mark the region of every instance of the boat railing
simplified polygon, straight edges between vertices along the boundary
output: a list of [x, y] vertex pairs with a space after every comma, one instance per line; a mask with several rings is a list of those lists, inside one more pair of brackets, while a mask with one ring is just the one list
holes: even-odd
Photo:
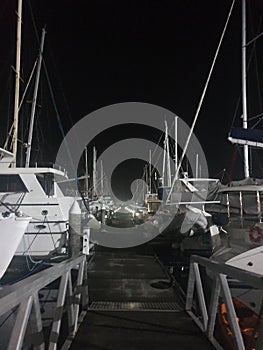
[[[257, 215], [257, 218], [260, 223], [262, 222], [262, 202], [261, 204], [262, 199], [259, 190], [255, 190], [254, 193], [254, 202], [250, 202], [249, 206], [244, 200], [246, 196], [246, 192], [242, 193], [242, 191], [236, 192], [234, 192], [236, 197], [234, 201], [234, 207], [240, 218], [242, 227], [245, 219], [250, 216]], [[230, 218], [233, 214], [232, 212], [233, 210], [233, 198], [231, 198], [230, 194], [226, 192], [226, 201], [228, 217]], [[248, 214], [248, 211], [252, 211], [250, 210], [254, 207], [255, 214]]]
[[40, 164], [36, 162], [33, 167], [32, 165], [31, 167], [39, 168], [37, 167], [47, 167], [55, 169], [60, 171], [64, 173], [64, 175], [67, 175], [67, 173], [66, 169], [59, 165], [55, 163], [50, 162], [42, 163]]
[[[86, 255], [81, 256], [64, 261], [28, 277], [12, 285], [3, 287], [0, 294], [0, 317], [9, 317], [14, 312], [14, 318], [13, 326], [9, 334], [4, 334], [8, 339], [8, 345], [5, 349], [22, 349], [23, 344], [30, 342], [30, 346], [34, 349], [44, 350], [46, 347], [51, 350], [57, 348], [58, 342], [61, 342], [62, 331], [61, 330], [62, 321], [67, 319], [68, 329], [66, 332], [66, 341], [73, 338], [76, 333], [81, 319], [83, 319], [88, 303], [87, 268]], [[41, 294], [52, 285], [57, 283], [59, 281], [56, 300], [51, 299], [57, 305], [52, 310], [52, 314], [51, 327], [48, 336], [44, 330], [42, 316], [42, 307], [40, 302]], [[77, 276], [71, 274], [73, 270], [78, 270]], [[65, 329], [63, 328], [63, 340], [65, 336]]]
[[[225, 348], [219, 341], [216, 331], [216, 321], [219, 317], [220, 308], [219, 307], [222, 302], [225, 304], [226, 312], [234, 348], [240, 350], [246, 350], [238, 318], [233, 300], [234, 296], [230, 281], [238, 281], [249, 288], [262, 291], [261, 303], [259, 319], [258, 335], [256, 341], [255, 350], [263, 349], [263, 317], [262, 313], [263, 285], [263, 276], [250, 272], [222, 263], [198, 256], [192, 255], [190, 262], [190, 266], [187, 289], [186, 304], [185, 308], [187, 312], [207, 337], [216, 349], [224, 350]], [[207, 295], [207, 287], [209, 282], [212, 295]], [[203, 272], [206, 278], [201, 278]], [[209, 276], [212, 281], [207, 282]]]

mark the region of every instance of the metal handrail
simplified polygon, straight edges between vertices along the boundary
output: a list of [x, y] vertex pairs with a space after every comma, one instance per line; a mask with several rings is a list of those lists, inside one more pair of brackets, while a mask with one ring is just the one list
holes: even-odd
[[35, 164], [30, 164], [30, 167], [33, 168], [37, 168], [46, 167], [55, 169], [60, 171], [64, 173], [65, 174], [67, 174], [67, 169], [62, 166], [56, 163], [50, 162], [43, 162], [40, 164], [37, 162], [33, 163]]
[[[54, 315], [52, 322], [52, 327], [48, 343], [48, 350], [56, 350], [59, 337], [64, 306], [69, 299], [72, 300], [67, 305], [68, 316], [69, 334], [71, 338], [75, 336], [77, 330], [78, 324], [81, 296], [82, 298], [82, 305], [84, 309], [88, 304], [87, 267], [86, 256], [82, 255], [81, 256], [64, 261], [25, 279], [11, 286], [6, 286], [1, 290], [0, 299], [0, 316], [4, 315], [8, 312], [17, 308], [16, 316], [13, 328], [9, 339], [8, 350], [18, 350], [22, 348], [25, 335], [29, 322], [33, 328], [32, 340], [35, 334], [38, 338], [38, 343], [33, 345], [33, 349], [44, 350], [45, 348], [39, 299], [39, 291], [60, 278], [60, 282]], [[71, 270], [78, 268], [77, 284], [74, 290], [72, 283]]]
[[[190, 267], [188, 281], [186, 301], [185, 310], [191, 317], [199, 327], [206, 335], [215, 348], [219, 350], [223, 350], [223, 348], [215, 338], [214, 334], [215, 330], [216, 317], [218, 312], [219, 300], [220, 296], [222, 296], [225, 302], [228, 319], [236, 349], [241, 350], [245, 350], [245, 346], [237, 319], [237, 317], [232, 298], [231, 291], [227, 277], [240, 281], [253, 288], [263, 290], [263, 276], [250, 272], [222, 263], [208, 259], [204, 257], [193, 255], [190, 260]], [[211, 295], [209, 305], [206, 302], [202, 279], [201, 278], [199, 266], [205, 267], [211, 274], [213, 280], [213, 284], [211, 290]], [[259, 335], [256, 344], [256, 350], [263, 349], [263, 316], [261, 312], [260, 316], [260, 321]], [[194, 310], [194, 293], [196, 287], [197, 301], [200, 310], [200, 314], [197, 314], [196, 310]]]

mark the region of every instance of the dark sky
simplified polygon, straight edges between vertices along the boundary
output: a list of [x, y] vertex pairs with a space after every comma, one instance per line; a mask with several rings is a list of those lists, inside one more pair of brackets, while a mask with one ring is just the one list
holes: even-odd
[[[22, 58], [24, 87], [37, 53], [37, 42], [34, 27], [34, 23], [39, 33], [45, 24], [47, 31], [45, 50], [45, 61], [57, 106], [65, 133], [70, 129], [75, 122], [94, 110], [114, 103], [131, 101], [146, 102], [161, 106], [177, 114], [190, 125], [193, 119], [231, 4], [230, 0], [213, 1], [209, 0], [114, 0], [79, 1], [67, 0], [24, 0], [23, 11], [23, 31]], [[232, 124], [241, 89], [240, 45], [241, 1], [237, 0], [235, 6], [200, 114], [196, 127], [195, 132], [206, 154], [211, 177], [226, 168], [230, 171], [234, 147], [226, 140]], [[8, 110], [11, 115], [12, 103], [8, 101], [13, 88], [13, 74], [10, 67], [15, 64], [16, 0], [0, 0], [0, 100], [1, 122], [4, 126], [1, 130], [1, 145], [4, 143]], [[55, 152], [61, 140], [61, 136], [47, 84], [47, 78], [42, 73], [41, 90], [36, 125], [40, 131], [36, 132], [36, 139], [41, 143], [41, 147], [35, 146], [35, 156], [45, 159]], [[249, 5], [248, 38], [254, 37], [259, 29], [259, 22], [262, 18], [263, 4], [262, 0], [251, 0]], [[262, 94], [258, 95], [258, 86], [248, 82], [252, 96], [249, 105], [249, 114], [254, 115], [262, 112], [261, 106]], [[109, 133], [102, 139], [97, 140], [99, 152], [109, 143], [119, 137], [120, 131]], [[258, 63], [262, 65], [263, 36], [256, 44]], [[242, 178], [241, 161], [238, 150], [234, 177]], [[21, 111], [23, 127], [26, 130], [26, 122], [30, 103]], [[263, 80], [262, 68], [258, 67], [259, 86]], [[251, 78], [256, 83], [255, 68], [251, 68]], [[236, 126], [240, 126], [240, 108], [235, 121]], [[121, 135], [131, 136], [128, 131], [123, 129]]]

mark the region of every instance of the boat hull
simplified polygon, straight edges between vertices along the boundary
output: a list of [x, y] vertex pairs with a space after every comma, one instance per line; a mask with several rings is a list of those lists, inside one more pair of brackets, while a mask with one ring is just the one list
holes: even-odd
[[31, 219], [30, 217], [19, 217], [12, 213], [7, 217], [2, 217], [0, 221], [0, 232], [1, 236], [0, 253], [0, 278], [3, 276], [13, 257], [24, 234]]

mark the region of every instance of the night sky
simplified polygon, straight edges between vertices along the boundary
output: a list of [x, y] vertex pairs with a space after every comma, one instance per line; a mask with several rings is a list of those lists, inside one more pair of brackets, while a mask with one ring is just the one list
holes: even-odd
[[[45, 63], [64, 131], [65, 133], [80, 119], [91, 112], [105, 106], [116, 103], [129, 101], [155, 104], [166, 108], [179, 116], [190, 125], [193, 119], [231, 4], [230, 0], [213, 1], [209, 0], [144, 0], [116, 1], [102, 0], [91, 1], [55, 0], [23, 0], [22, 84], [21, 89], [23, 91], [37, 54], [38, 46], [35, 28], [40, 36], [42, 27], [46, 25], [47, 33], [44, 52]], [[232, 125], [241, 126], [241, 110], [238, 103], [241, 91], [241, 1], [237, 0], [196, 126], [195, 132], [206, 154], [211, 177], [217, 175], [225, 168], [235, 178], [243, 178], [241, 152], [226, 140]], [[6, 136], [7, 125], [11, 118], [13, 106], [14, 73], [11, 67], [15, 65], [16, 9], [18, 3], [14, 0], [0, 0], [0, 118], [1, 122], [0, 139], [2, 147]], [[42, 72], [36, 122], [35, 142], [33, 159], [41, 161], [52, 161], [62, 139], [62, 135], [59, 127], [49, 91], [46, 74]], [[253, 56], [249, 70], [248, 115], [252, 116], [261, 113], [263, 72], [262, 68], [263, 36], [257, 42], [255, 47], [257, 56]], [[250, 0], [248, 8], [248, 40], [263, 30], [262, 22], [263, 0]], [[134, 129], [125, 127], [109, 131], [94, 140], [99, 153], [110, 144], [121, 138], [133, 136]], [[26, 130], [30, 108], [30, 98], [31, 88], [21, 112], [20, 130]], [[262, 156], [258, 151], [253, 169], [253, 176], [262, 176]], [[137, 129], [136, 133], [156, 142], [159, 135], [153, 131]], [[249, 58], [253, 48], [251, 44], [248, 50]], [[25, 137], [22, 132], [20, 136], [23, 142]], [[262, 129], [262, 122], [257, 127]]]

